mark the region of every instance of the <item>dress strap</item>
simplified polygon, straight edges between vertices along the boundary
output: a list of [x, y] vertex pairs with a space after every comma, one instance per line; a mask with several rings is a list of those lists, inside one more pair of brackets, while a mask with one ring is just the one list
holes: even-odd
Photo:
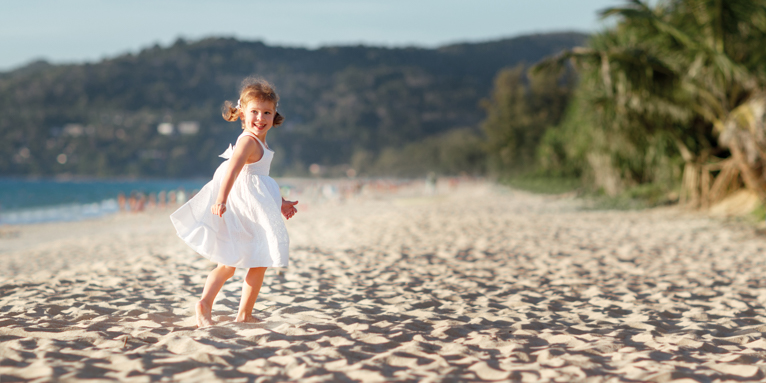
[[238, 137], [247, 136], [254, 138], [264, 149], [269, 150], [270, 150], [265, 144], [265, 143], [260, 140], [256, 135], [250, 132], [246, 131], [245, 131]]

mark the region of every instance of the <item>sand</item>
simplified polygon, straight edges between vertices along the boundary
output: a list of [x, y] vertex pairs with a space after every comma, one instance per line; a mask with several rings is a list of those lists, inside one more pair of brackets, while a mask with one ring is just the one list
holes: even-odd
[[304, 382], [384, 381], [431, 382], [474, 381], [633, 381], [682, 382], [756, 381], [766, 379], [765, 241], [753, 228], [673, 208], [632, 211], [592, 211], [575, 199], [532, 195], [484, 183], [464, 183], [454, 189], [442, 184], [435, 195], [425, 195], [418, 184], [389, 194], [369, 193], [338, 202], [306, 197], [296, 218], [287, 222], [291, 237], [291, 268], [281, 275], [269, 270], [256, 306], [260, 324], [234, 324], [244, 269], [226, 284], [212, 312], [217, 325], [196, 330], [192, 310], [211, 265], [174, 236], [166, 211], [117, 215], [93, 221], [0, 228], [6, 235], [0, 236], [0, 381], [196, 381], [271, 382], [297, 380]]

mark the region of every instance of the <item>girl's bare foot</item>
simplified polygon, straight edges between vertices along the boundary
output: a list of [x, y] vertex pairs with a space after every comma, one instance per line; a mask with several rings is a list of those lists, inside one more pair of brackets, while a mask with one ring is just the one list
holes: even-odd
[[251, 315], [248, 316], [243, 316], [245, 317], [237, 316], [237, 319], [236, 317], [235, 322], [244, 323], [258, 323], [262, 321], [256, 318]]
[[214, 324], [211, 317], [211, 307], [208, 307], [203, 301], [199, 301], [196, 305], [195, 310], [196, 308], [196, 317], [197, 327], [200, 328], [210, 326]]

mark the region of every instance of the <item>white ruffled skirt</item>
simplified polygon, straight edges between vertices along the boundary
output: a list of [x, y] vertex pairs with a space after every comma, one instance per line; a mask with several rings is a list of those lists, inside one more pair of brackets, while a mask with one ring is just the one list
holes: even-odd
[[271, 177], [262, 175], [249, 174], [247, 164], [236, 179], [228, 198], [226, 206], [227, 210], [222, 217], [212, 214], [211, 207], [215, 202], [229, 161], [224, 161], [216, 170], [213, 180], [209, 182], [191, 199], [170, 216], [178, 236], [197, 252], [206, 258], [217, 263], [238, 268], [271, 267], [284, 268], [288, 266], [289, 237], [281, 213], [281, 197], [279, 187]]

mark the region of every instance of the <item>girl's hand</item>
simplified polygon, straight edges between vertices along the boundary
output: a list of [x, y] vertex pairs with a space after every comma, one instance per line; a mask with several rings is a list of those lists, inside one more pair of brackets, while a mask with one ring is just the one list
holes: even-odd
[[295, 205], [298, 204], [298, 201], [287, 201], [283, 199], [282, 202], [281, 211], [283, 215], [286, 219], [289, 219], [294, 216], [297, 212], [297, 208], [295, 208]]
[[222, 217], [222, 216], [226, 210], [226, 205], [222, 203], [218, 203], [211, 206], [211, 212], [215, 215]]

